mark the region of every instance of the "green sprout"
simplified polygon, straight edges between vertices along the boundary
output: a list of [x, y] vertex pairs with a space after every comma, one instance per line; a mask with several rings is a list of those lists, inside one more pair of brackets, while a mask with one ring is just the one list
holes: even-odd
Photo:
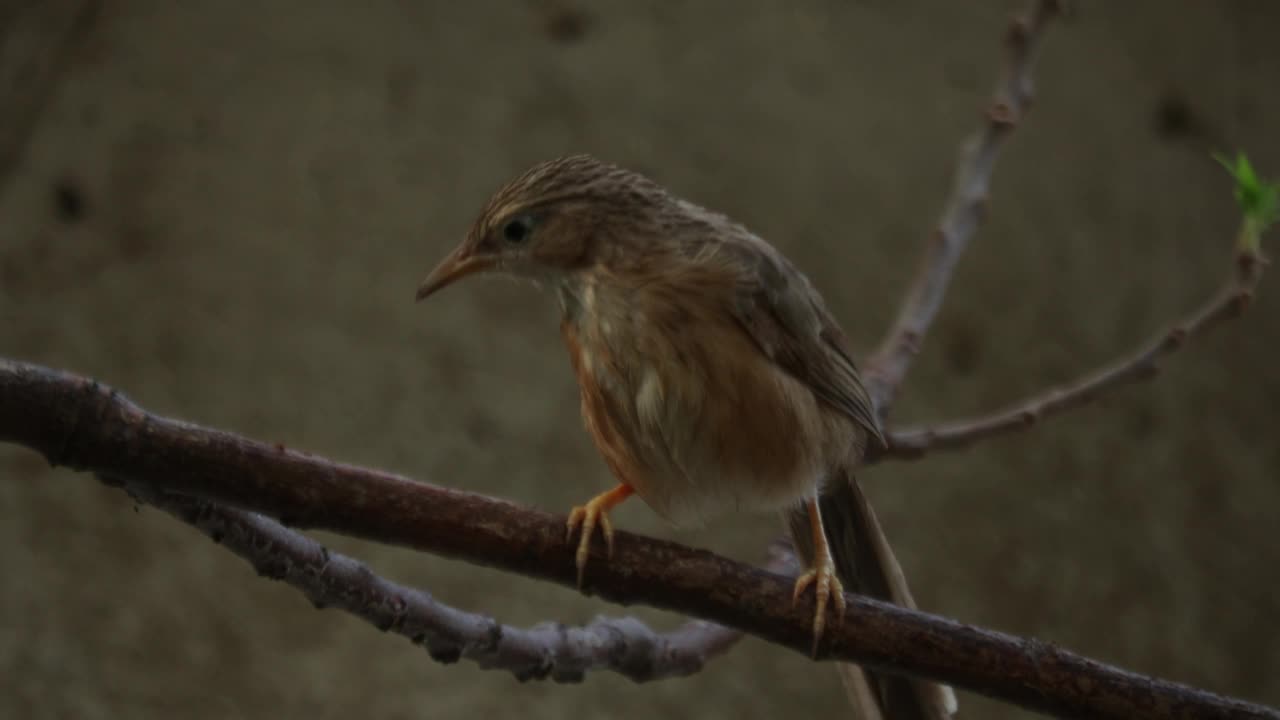
[[1253, 254], [1260, 254], [1260, 237], [1270, 226], [1280, 220], [1280, 183], [1263, 181], [1259, 179], [1244, 153], [1238, 153], [1233, 163], [1221, 154], [1214, 154], [1214, 158], [1225, 168], [1235, 181], [1234, 195], [1243, 215], [1243, 222], [1238, 240], [1241, 251]]

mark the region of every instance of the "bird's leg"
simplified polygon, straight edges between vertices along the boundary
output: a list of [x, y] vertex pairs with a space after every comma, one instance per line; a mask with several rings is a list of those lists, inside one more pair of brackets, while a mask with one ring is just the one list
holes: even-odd
[[813, 624], [813, 639], [812, 654], [816, 656], [825, 625], [827, 604], [830, 600], [834, 600], [837, 624], [843, 621], [846, 604], [842, 585], [837, 576], [834, 564], [823, 526], [818, 502], [816, 498], [808, 498], [805, 503], [810, 520], [814, 553], [812, 567], [795, 581], [792, 602], [793, 606], [809, 585], [815, 584], [816, 606]]
[[567, 521], [567, 540], [571, 540], [576, 529], [581, 526], [581, 534], [575, 557], [575, 563], [577, 568], [578, 586], [582, 587], [585, 567], [589, 556], [590, 540], [596, 525], [599, 524], [606, 543], [608, 556], [612, 558], [614, 543], [613, 528], [607, 513], [634, 493], [633, 487], [621, 482], [617, 487], [593, 498], [584, 505], [573, 508]]

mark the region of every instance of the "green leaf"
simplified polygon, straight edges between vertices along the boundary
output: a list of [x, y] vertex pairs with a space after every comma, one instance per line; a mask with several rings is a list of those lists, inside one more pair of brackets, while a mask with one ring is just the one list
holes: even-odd
[[1241, 230], [1240, 243], [1243, 250], [1256, 253], [1260, 251], [1260, 236], [1270, 226], [1280, 220], [1280, 183], [1263, 181], [1256, 174], [1251, 164], [1243, 153], [1237, 153], [1234, 163], [1221, 154], [1214, 153], [1213, 157], [1225, 168], [1235, 181], [1234, 195], [1244, 217], [1244, 223]]
[[1280, 219], [1280, 183], [1267, 183], [1258, 178], [1250, 162], [1243, 153], [1239, 153], [1234, 164], [1220, 154], [1214, 154], [1215, 158], [1232, 176], [1236, 182], [1235, 196], [1244, 214], [1268, 226]]

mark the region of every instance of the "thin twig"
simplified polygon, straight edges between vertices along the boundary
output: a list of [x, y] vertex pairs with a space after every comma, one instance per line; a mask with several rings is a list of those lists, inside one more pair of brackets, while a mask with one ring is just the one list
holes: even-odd
[[[550, 621], [525, 629], [502, 624], [495, 619], [450, 607], [423, 590], [403, 586], [377, 576], [359, 560], [331, 551], [314, 540], [267, 517], [151, 487], [124, 482], [125, 488], [136, 500], [156, 507], [192, 526], [252, 565], [260, 575], [282, 581], [300, 591], [318, 608], [333, 607], [351, 613], [383, 631], [401, 635], [426, 648], [431, 657], [446, 664], [467, 658], [485, 669], [510, 671], [519, 681], [549, 679], [556, 682], [580, 682], [588, 671], [613, 671], [638, 683], [696, 674], [710, 660], [728, 651], [742, 636], [742, 632], [700, 620], [690, 620], [671, 632], [658, 633], [634, 617], [610, 618], [600, 616], [581, 628]], [[770, 569], [776, 572], [795, 572], [793, 556], [776, 544], [771, 549]], [[116, 479], [103, 478], [108, 485], [121, 485]]]
[[998, 85], [991, 106], [986, 110], [984, 127], [964, 145], [956, 171], [951, 194], [929, 243], [916, 276], [909, 288], [893, 325], [878, 348], [867, 360], [865, 378], [869, 392], [883, 418], [887, 416], [889, 408], [941, 305], [957, 262], [987, 210], [989, 184], [996, 160], [1005, 141], [1029, 110], [1033, 93], [1031, 71], [1046, 24], [1063, 10], [1061, 0], [1036, 0], [1026, 14], [1013, 20], [1006, 35], [1009, 57], [1005, 75]]
[[1038, 394], [991, 414], [949, 422], [930, 427], [914, 427], [887, 432], [888, 448], [877, 455], [876, 459], [917, 459], [935, 450], [949, 450], [967, 447], [981, 440], [1028, 428], [1043, 419], [1089, 403], [1110, 392], [1153, 377], [1159, 372], [1161, 359], [1183, 348], [1189, 340], [1208, 331], [1222, 322], [1240, 315], [1252, 301], [1266, 262], [1257, 252], [1246, 248], [1239, 251], [1234, 263], [1235, 271], [1219, 292], [1208, 299], [1202, 306], [1174, 325], [1162, 335], [1115, 363], [1101, 368], [1069, 384]]
[[[572, 549], [563, 536], [564, 518], [479, 495], [438, 487], [383, 472], [350, 466], [227, 433], [149, 414], [114, 391], [85, 377], [0, 359], [0, 441], [18, 443], [41, 452], [52, 463], [282, 518], [283, 524], [317, 528], [384, 543], [418, 549], [574, 587], [577, 581]], [[855, 595], [846, 595], [847, 613], [843, 623], [827, 631], [818, 657], [853, 662], [888, 673], [929, 678], [1052, 714], [1106, 718], [1280, 718], [1279, 711], [1107, 666], [1042, 642], [1017, 638]], [[808, 655], [811, 644], [811, 608], [791, 603], [792, 579], [670, 542], [618, 531], [612, 560], [598, 544], [591, 556], [585, 589], [613, 602], [645, 604], [729, 626]]]

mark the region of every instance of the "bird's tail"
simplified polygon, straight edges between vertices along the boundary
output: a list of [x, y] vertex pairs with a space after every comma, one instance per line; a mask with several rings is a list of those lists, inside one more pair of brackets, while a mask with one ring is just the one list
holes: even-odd
[[[839, 579], [846, 590], [911, 608], [915, 605], [904, 576], [874, 513], [849, 469], [845, 468], [830, 479], [820, 495], [820, 510]], [[843, 662], [837, 666], [858, 717], [864, 720], [950, 720], [957, 708], [956, 696], [950, 687], [929, 681], [885, 675]], [[790, 534], [800, 557], [806, 564], [813, 562], [813, 551], [808, 515], [801, 508], [788, 514]]]

